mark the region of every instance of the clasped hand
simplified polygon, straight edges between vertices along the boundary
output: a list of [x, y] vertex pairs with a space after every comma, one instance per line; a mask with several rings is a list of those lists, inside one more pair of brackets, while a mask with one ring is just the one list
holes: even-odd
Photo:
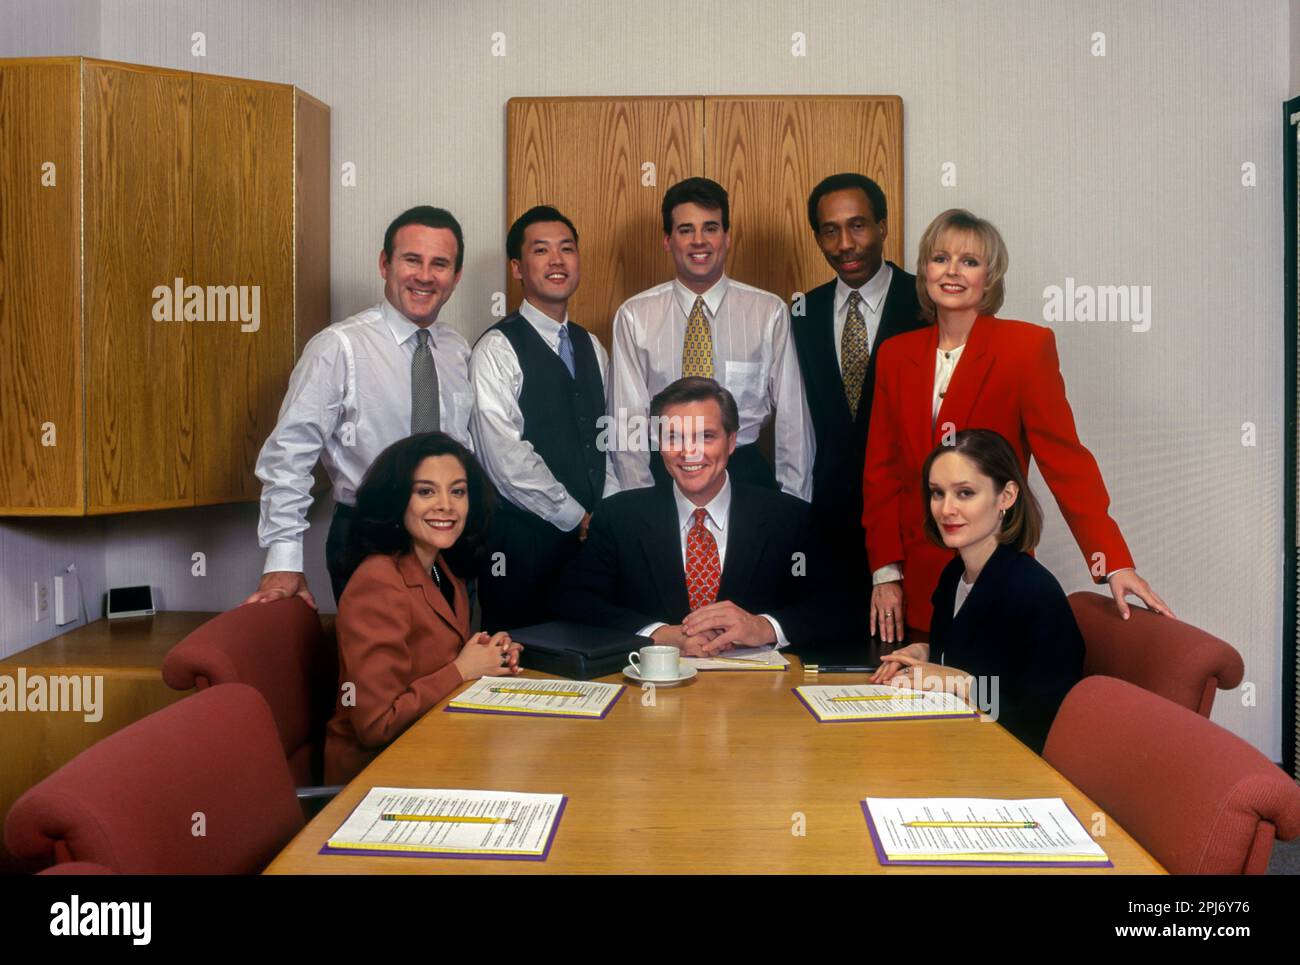
[[680, 647], [684, 656], [707, 657], [740, 647], [758, 647], [776, 643], [776, 634], [772, 623], [764, 617], [752, 614], [730, 601], [719, 601], [691, 612], [679, 626], [664, 626], [652, 634], [657, 643]]

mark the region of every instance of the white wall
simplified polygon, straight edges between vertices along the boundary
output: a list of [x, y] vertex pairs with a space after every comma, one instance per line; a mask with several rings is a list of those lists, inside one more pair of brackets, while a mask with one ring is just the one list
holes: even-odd
[[[1012, 251], [1005, 316], [1043, 321], [1043, 290], [1063, 283], [1152, 286], [1153, 318], [1147, 333], [1120, 322], [1055, 322], [1064, 373], [1081, 434], [1101, 463], [1118, 519], [1143, 572], [1182, 617], [1234, 643], [1243, 653], [1259, 702], [1245, 707], [1236, 694], [1220, 696], [1214, 717], [1275, 759], [1280, 756], [1283, 401], [1280, 101], [1295, 92], [1296, 1], [1175, 3], [1078, 2], [1046, 5], [1030, 0], [922, 0], [906, 4], [841, 0], [776, 7], [732, 0], [646, 4], [567, 0], [552, 3], [258, 0], [105, 0], [100, 9], [99, 53], [107, 58], [295, 83], [332, 106], [332, 164], [356, 163], [357, 187], [334, 186], [332, 212], [333, 309], [339, 318], [379, 299], [375, 257], [386, 221], [406, 206], [423, 202], [448, 205], [466, 225], [466, 275], [444, 316], [471, 338], [488, 325], [491, 294], [503, 286], [504, 103], [515, 95], [797, 93], [899, 94], [905, 103], [905, 198], [900, 222], [911, 252], [929, 218], [950, 205], [967, 206], [998, 223]], [[104, 524], [108, 568], [165, 586], [169, 605], [228, 606], [252, 585], [261, 566], [252, 507], [126, 516]], [[1087, 585], [1083, 563], [1053, 506], [1041, 557], [1070, 591]], [[222, 562], [200, 590], [188, 573], [189, 547], [216, 546]], [[807, 57], [791, 57], [791, 34], [807, 34]], [[943, 163], [956, 164], [957, 187], [939, 183]], [[193, 32], [205, 33], [207, 57], [191, 56]], [[506, 34], [506, 57], [490, 56], [495, 32]], [[1256, 187], [1242, 186], [1242, 164], [1255, 164]], [[1241, 445], [1246, 422], [1254, 424], [1256, 446]], [[1091, 53], [1098, 31], [1105, 33], [1106, 56]], [[312, 584], [328, 598], [322, 574]]]

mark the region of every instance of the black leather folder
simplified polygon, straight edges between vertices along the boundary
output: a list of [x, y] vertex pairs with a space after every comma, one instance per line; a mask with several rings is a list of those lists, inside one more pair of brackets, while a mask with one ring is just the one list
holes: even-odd
[[627, 657], [630, 652], [654, 644], [651, 638], [617, 630], [565, 622], [548, 622], [509, 631], [510, 637], [523, 645], [521, 664], [526, 668], [573, 679], [586, 680], [620, 672], [629, 662]]

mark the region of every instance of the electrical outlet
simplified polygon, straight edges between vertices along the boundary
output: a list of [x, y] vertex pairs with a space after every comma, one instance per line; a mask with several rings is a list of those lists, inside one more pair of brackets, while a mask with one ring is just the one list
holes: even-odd
[[48, 616], [49, 610], [49, 589], [48, 584], [37, 580], [33, 585], [35, 614], [34, 621], [38, 623], [42, 621]]

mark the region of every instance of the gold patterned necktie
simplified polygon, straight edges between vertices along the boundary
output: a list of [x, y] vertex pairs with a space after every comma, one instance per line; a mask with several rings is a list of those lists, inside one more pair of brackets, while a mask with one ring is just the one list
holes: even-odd
[[714, 377], [713, 348], [711, 333], [704, 311], [704, 301], [702, 296], [697, 296], [689, 316], [684, 341], [682, 361], [682, 377], [697, 376], [709, 378]]
[[848, 300], [848, 314], [841, 338], [841, 370], [846, 397], [851, 413], [857, 412], [869, 358], [868, 335], [864, 317], [860, 308], [861, 298], [859, 291], [851, 291]]

